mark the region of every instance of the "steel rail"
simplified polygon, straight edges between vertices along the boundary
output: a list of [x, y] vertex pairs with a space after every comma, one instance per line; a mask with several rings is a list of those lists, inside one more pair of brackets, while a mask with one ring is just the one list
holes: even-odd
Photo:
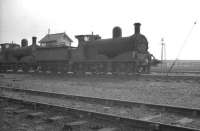
[[128, 101], [117, 99], [111, 99], [95, 97], [82, 96], [78, 95], [70, 95], [68, 94], [43, 91], [29, 89], [11, 88], [13, 87], [0, 86], [0, 90], [6, 89], [4, 90], [10, 90], [18, 92], [24, 92], [36, 94], [47, 95], [53, 97], [69, 99], [78, 100], [89, 102], [93, 102], [98, 103], [109, 105], [119, 105], [129, 107], [133, 106], [140, 107], [140, 106], [143, 107], [158, 109], [163, 111], [167, 111], [172, 112], [190, 115], [195, 117], [200, 116], [200, 108], [189, 108], [181, 106], [175, 106], [163, 104], [155, 104], [132, 101]]
[[[106, 99], [98, 98], [94, 98], [81, 96], [77, 96], [62, 94], [51, 93], [32, 90], [23, 89], [6, 87], [1, 86], [0, 89], [0, 97], [5, 98], [21, 101], [34, 103], [47, 105], [52, 106], [69, 109], [75, 111], [77, 111], [87, 113], [95, 117], [99, 117], [108, 119], [116, 121], [132, 127], [139, 127], [147, 129], [162, 131], [200, 131], [199, 129], [190, 128], [186, 127], [182, 127], [175, 125], [170, 125], [157, 122], [146, 121], [138, 119], [129, 118], [124, 116], [119, 116], [114, 114], [98, 112], [99, 111], [81, 109], [78, 107], [73, 107], [63, 104], [59, 101], [63, 101], [65, 99], [69, 99], [94, 102], [97, 103], [101, 103], [114, 105], [118, 104], [126, 106], [136, 105], [144, 107], [152, 107], [161, 109], [164, 111], [172, 110], [173, 111], [180, 110], [180, 109], [185, 112], [189, 112], [192, 111], [191, 115], [195, 115], [195, 116], [199, 115], [200, 110], [198, 109], [192, 109], [186, 108], [176, 107], [161, 105], [146, 104], [142, 103], [123, 101]], [[58, 102], [53, 102], [53, 100]]]

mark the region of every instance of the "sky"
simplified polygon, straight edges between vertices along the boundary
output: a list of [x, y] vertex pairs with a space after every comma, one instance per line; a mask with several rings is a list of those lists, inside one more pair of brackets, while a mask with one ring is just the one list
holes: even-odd
[[48, 29], [50, 29], [50, 33], [57, 33], [64, 32], [74, 41], [73, 45], [77, 46], [77, 41], [74, 36], [84, 34], [91, 34], [91, 32], [98, 34], [103, 38], [112, 38], [112, 30], [114, 26], [120, 26], [122, 29], [122, 36], [129, 36], [135, 33], [133, 24], [137, 22], [141, 22], [141, 32], [148, 39], [149, 45], [149, 50], [156, 58], [160, 59], [161, 55], [161, 40], [163, 37], [166, 50], [166, 59], [176, 59], [176, 58], [184, 60], [200, 60], [200, 7], [200, 0], [0, 0], [0, 43], [10, 42], [12, 41], [19, 44], [22, 38], [27, 38], [31, 45], [31, 36], [37, 36], [38, 41], [48, 33]]

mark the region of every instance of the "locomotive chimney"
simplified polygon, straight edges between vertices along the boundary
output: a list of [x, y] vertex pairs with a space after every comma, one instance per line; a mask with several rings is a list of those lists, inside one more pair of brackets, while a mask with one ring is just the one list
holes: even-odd
[[135, 34], [140, 34], [140, 28], [141, 24], [140, 23], [136, 23], [134, 24], [135, 28]]
[[37, 37], [33, 36], [32, 39], [32, 45], [35, 46], [36, 46], [36, 43]]

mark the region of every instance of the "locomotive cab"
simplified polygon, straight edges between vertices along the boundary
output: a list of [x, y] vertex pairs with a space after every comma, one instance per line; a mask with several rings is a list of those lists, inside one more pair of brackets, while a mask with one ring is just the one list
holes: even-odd
[[78, 47], [82, 45], [80, 44], [86, 43], [90, 41], [100, 40], [101, 38], [98, 34], [96, 35], [93, 34], [93, 31], [91, 35], [76, 35], [75, 37], [78, 41]]

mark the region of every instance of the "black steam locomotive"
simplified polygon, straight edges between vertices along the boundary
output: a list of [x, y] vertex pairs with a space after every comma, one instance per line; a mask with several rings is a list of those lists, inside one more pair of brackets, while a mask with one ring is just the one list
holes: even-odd
[[79, 42], [78, 47], [65, 46], [57, 47], [42, 47], [36, 45], [36, 37], [31, 38], [33, 41], [31, 46], [27, 46], [28, 41], [24, 38], [21, 42], [21, 47], [13, 44], [1, 44], [0, 61], [0, 71], [5, 72], [9, 70], [16, 71], [20, 69], [26, 72], [32, 70], [35, 72], [38, 71], [46, 72], [46, 71], [66, 73], [68, 72], [79, 73], [84, 73], [88, 72], [95, 73], [107, 73], [109, 72], [113, 74], [118, 73], [150, 73], [150, 67], [159, 63], [159, 61], [154, 58], [153, 55], [148, 52], [148, 42], [145, 36], [140, 33], [140, 23], [135, 23], [135, 34], [129, 37], [122, 37], [122, 32], [120, 27], [115, 27], [113, 30], [113, 38], [107, 39], [103, 39], [98, 35], [80, 35], [76, 36]]

